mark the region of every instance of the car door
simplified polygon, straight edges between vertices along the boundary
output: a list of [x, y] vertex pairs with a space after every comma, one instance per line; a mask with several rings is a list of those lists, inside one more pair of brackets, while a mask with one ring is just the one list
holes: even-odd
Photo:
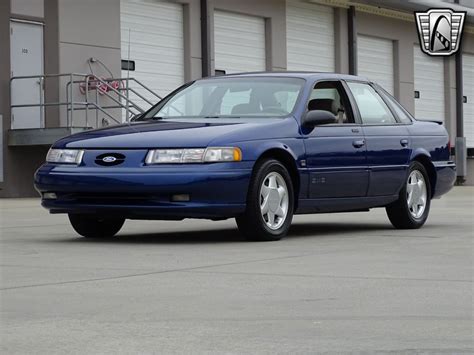
[[367, 149], [367, 161], [370, 173], [370, 180], [367, 196], [378, 196], [393, 195], [398, 193], [400, 188], [405, 180], [410, 156], [410, 143], [409, 132], [405, 124], [399, 122], [394, 114], [373, 86], [368, 83], [360, 82], [352, 82], [348, 81], [347, 84], [354, 99], [361, 121]]
[[322, 125], [311, 128], [303, 128], [305, 134], [306, 163], [309, 174], [309, 198], [313, 199], [322, 198], [338, 198], [361, 197], [366, 196], [368, 185], [368, 169], [366, 159], [366, 148], [362, 129], [359, 123], [355, 121], [350, 102], [343, 85], [340, 81], [320, 81], [315, 85], [307, 105], [307, 110], [328, 110], [337, 116], [339, 123]]

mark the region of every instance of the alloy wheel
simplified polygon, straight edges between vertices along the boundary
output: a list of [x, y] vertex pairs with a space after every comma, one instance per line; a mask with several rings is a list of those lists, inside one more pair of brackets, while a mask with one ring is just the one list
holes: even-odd
[[286, 220], [288, 212], [289, 202], [288, 190], [284, 179], [278, 172], [270, 172], [263, 180], [260, 190], [260, 208], [262, 217], [267, 227], [272, 230], [276, 230], [280, 228]]
[[421, 218], [425, 210], [427, 201], [427, 188], [424, 176], [421, 172], [417, 170], [413, 170], [408, 177], [406, 193], [407, 191], [407, 202], [410, 213], [412, 217], [416, 219]]

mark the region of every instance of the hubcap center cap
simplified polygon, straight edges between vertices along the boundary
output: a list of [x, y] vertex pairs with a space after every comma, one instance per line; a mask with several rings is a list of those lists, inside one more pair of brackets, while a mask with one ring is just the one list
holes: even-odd
[[275, 212], [276, 212], [280, 205], [280, 197], [277, 189], [272, 188], [271, 190], [270, 188], [268, 199], [269, 207], [270, 211]]

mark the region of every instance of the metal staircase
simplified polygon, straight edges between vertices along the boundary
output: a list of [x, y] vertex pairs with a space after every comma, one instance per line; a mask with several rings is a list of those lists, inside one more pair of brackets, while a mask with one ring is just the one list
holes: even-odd
[[[36, 107], [39, 115], [40, 129], [48, 128], [44, 115], [46, 109], [56, 108], [60, 123], [59, 127], [74, 128], [96, 128], [106, 126], [110, 124], [117, 124], [129, 121], [133, 116], [143, 113], [162, 98], [142, 83], [134, 78], [103, 78], [92, 74], [69, 73], [65, 74], [57, 74], [26, 76], [18, 76], [10, 78], [10, 92], [12, 93], [15, 86], [26, 81], [38, 83], [39, 102], [22, 102], [20, 98], [11, 96], [11, 116], [16, 119], [22, 109]], [[45, 101], [45, 87], [48, 92], [49, 85], [64, 88], [55, 95], [48, 96], [56, 96], [57, 100]]]

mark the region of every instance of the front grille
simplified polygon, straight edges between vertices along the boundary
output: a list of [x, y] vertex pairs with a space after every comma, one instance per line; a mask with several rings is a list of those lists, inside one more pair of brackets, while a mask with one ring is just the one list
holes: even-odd
[[95, 158], [95, 162], [97, 165], [106, 166], [115, 166], [121, 164], [125, 161], [126, 156], [120, 153], [105, 153], [99, 155]]

